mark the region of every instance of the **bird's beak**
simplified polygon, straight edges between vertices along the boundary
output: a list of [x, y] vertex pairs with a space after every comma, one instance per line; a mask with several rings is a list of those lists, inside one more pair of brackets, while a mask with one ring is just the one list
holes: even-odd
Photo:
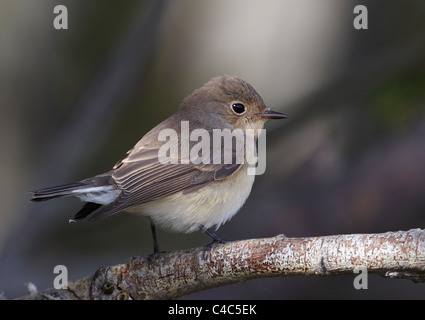
[[266, 111], [265, 111], [261, 113], [257, 113], [256, 115], [267, 120], [268, 119], [283, 119], [287, 118], [287, 114], [286, 116], [285, 114], [273, 111], [269, 108], [267, 108]]

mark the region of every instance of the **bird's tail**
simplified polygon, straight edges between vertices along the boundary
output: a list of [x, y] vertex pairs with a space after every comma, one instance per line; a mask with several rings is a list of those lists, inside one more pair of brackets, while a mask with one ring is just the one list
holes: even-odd
[[[38, 190], [33, 192], [31, 201], [35, 201], [36, 202], [48, 200], [55, 198], [74, 195], [79, 196], [80, 193], [84, 193], [90, 186], [82, 182], [76, 182], [78, 183], [73, 183], [51, 187]], [[74, 218], [68, 221], [73, 222], [77, 220], [81, 220], [102, 206], [101, 204], [91, 202], [87, 202], [79, 212], [75, 214]]]
[[36, 202], [41, 201], [49, 200], [54, 198], [66, 196], [75, 195], [75, 192], [81, 189], [85, 189], [89, 186], [81, 181], [76, 183], [72, 183], [41, 189], [33, 192], [31, 200]]
[[118, 195], [120, 191], [116, 187], [111, 178], [111, 173], [107, 171], [107, 173], [83, 180], [79, 182], [72, 183], [41, 189], [33, 192], [31, 200], [36, 202], [48, 200], [55, 198], [69, 196], [75, 196], [86, 202], [82, 209], [75, 215], [72, 221], [79, 220], [87, 216], [102, 206], [111, 203]]
[[[79, 197], [85, 201], [95, 200], [100, 197], [100, 200], [103, 200], [101, 196], [106, 193], [110, 193], [116, 188], [111, 178], [112, 172], [108, 172], [103, 174], [92, 177], [78, 182], [55, 186], [42, 189], [33, 192], [32, 196], [31, 201], [43, 201], [48, 200], [59, 197], [70, 196], [75, 196]], [[88, 199], [84, 199], [86, 196]], [[100, 204], [102, 201], [99, 201]]]

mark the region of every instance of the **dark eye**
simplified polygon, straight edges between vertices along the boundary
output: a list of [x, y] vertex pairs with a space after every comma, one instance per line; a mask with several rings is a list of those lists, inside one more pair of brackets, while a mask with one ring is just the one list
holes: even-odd
[[243, 104], [239, 103], [233, 103], [231, 107], [232, 107], [232, 109], [235, 113], [239, 115], [244, 113], [245, 111], [245, 106]]

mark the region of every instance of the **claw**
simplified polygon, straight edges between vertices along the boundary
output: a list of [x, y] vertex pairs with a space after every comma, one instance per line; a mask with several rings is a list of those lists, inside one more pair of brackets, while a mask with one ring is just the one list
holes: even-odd
[[199, 227], [201, 231], [202, 231], [210, 236], [213, 240], [212, 242], [208, 244], [203, 248], [202, 255], [203, 259], [206, 260], [206, 252], [210, 250], [214, 245], [218, 244], [222, 244], [230, 242], [230, 241], [224, 239], [219, 236], [202, 225], [199, 226]]

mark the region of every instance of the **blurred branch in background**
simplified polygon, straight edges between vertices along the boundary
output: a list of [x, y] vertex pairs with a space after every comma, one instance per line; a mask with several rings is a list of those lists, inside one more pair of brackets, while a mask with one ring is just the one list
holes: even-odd
[[[284, 184], [278, 178], [262, 192], [266, 194], [274, 190], [282, 190], [282, 195], [289, 195], [282, 200], [274, 199], [276, 203], [283, 202], [289, 207], [298, 207], [297, 211], [317, 213], [311, 216], [311, 224], [318, 228], [332, 229], [337, 228], [346, 232], [353, 232], [353, 225], [365, 232], [389, 230], [406, 219], [406, 214], [423, 220], [423, 204], [425, 185], [425, 149], [422, 144], [425, 139], [425, 95], [423, 90], [425, 83], [425, 42], [418, 40], [418, 32], [410, 34], [386, 50], [377, 50], [371, 54], [353, 60], [337, 79], [316, 92], [303, 98], [287, 107], [291, 110], [289, 119], [285, 126], [274, 128], [268, 139], [271, 146], [267, 170], [274, 176], [286, 177]], [[411, 223], [399, 227], [414, 227]]]
[[21, 298], [31, 300], [59, 300], [64, 299], [77, 300], [115, 300], [132, 299], [141, 300], [164, 299], [176, 299], [195, 292], [258, 278], [286, 276], [333, 276], [343, 274], [363, 273], [363, 285], [367, 285], [367, 275], [371, 273], [393, 278], [407, 278], [416, 282], [425, 281], [425, 231], [420, 229], [406, 231], [390, 232], [379, 234], [340, 235], [308, 238], [287, 238], [283, 235], [270, 238], [245, 240], [216, 245], [209, 249], [204, 257], [204, 248], [196, 248], [189, 250], [164, 253], [158, 255], [132, 258], [129, 263], [99, 268], [93, 276], [68, 283], [68, 289], [52, 289], [36, 292]]
[[[67, 117], [66, 122], [50, 144], [38, 171], [39, 176], [38, 180], [41, 184], [45, 177], [54, 176], [60, 180], [62, 176], [77, 164], [85, 159], [93, 145], [98, 144], [103, 135], [98, 131], [107, 132], [109, 127], [113, 124], [127, 99], [137, 91], [144, 90], [140, 83], [146, 77], [150, 69], [155, 41], [162, 16], [167, 5], [167, 0], [141, 2], [134, 15], [115, 50], [93, 80], [81, 100]], [[63, 145], [68, 147], [67, 157], [63, 157], [58, 167], [56, 157]], [[80, 141], [85, 143], [75, 143]]]

